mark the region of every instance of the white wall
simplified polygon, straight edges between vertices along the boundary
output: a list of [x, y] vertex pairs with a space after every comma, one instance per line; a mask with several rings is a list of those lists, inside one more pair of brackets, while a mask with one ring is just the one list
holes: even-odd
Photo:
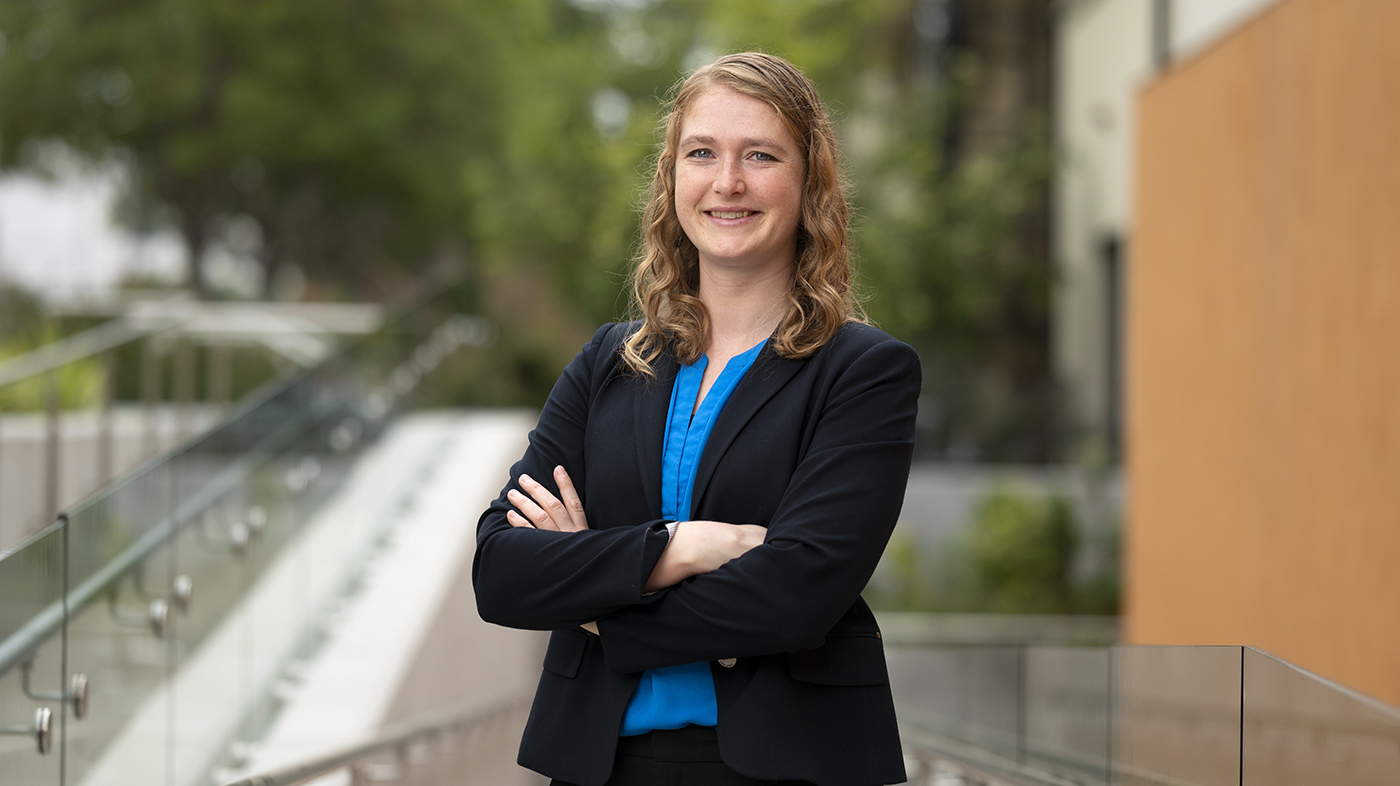
[[1173, 59], [1188, 57], [1215, 42], [1255, 16], [1275, 4], [1280, 0], [1172, 0], [1172, 15], [1170, 39]]
[[1055, 32], [1055, 136], [1061, 163], [1055, 187], [1055, 209], [1052, 246], [1059, 275], [1052, 326], [1052, 354], [1059, 379], [1067, 386], [1074, 411], [1083, 424], [1101, 433], [1106, 424], [1108, 393], [1107, 294], [1100, 248], [1104, 238], [1112, 234], [1128, 237], [1131, 211], [1135, 89], [1151, 75], [1151, 0], [1081, 0], [1062, 5]]
[[[1134, 177], [1135, 100], [1139, 88], [1153, 77], [1154, 0], [1069, 0], [1059, 5], [1055, 36], [1055, 132], [1061, 164], [1056, 184], [1052, 247], [1059, 276], [1052, 325], [1052, 352], [1057, 375], [1066, 387], [1072, 410], [1082, 425], [1099, 434], [1105, 433], [1109, 408], [1108, 317], [1102, 242], [1113, 234], [1124, 239], [1122, 273], [1130, 276]], [[1192, 56], [1273, 5], [1279, 0], [1170, 0], [1170, 44], [1174, 61]]]

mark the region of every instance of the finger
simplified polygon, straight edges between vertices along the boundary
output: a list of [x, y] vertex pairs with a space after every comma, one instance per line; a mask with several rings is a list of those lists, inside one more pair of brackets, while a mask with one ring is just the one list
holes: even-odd
[[550, 517], [555, 529], [562, 531], [574, 531], [574, 526], [563, 503], [545, 487], [527, 474], [522, 474], [519, 481], [522, 489], [527, 492], [536, 504]]
[[513, 510], [507, 512], [507, 519], [509, 524], [514, 527], [523, 528], [534, 528], [532, 524], [520, 514]]
[[555, 468], [554, 475], [564, 504], [575, 530], [588, 529], [588, 525], [583, 505], [574, 485], [566, 470], [561, 465]]
[[547, 513], [531, 500], [519, 491], [513, 489], [507, 493], [508, 501], [517, 508], [521, 515], [525, 518], [537, 529], [559, 530]]

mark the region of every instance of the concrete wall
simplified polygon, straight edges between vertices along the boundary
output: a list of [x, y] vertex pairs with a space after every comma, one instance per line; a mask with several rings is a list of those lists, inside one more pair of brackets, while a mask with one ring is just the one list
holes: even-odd
[[1253, 644], [1392, 703], [1400, 700], [1400, 375], [1400, 45], [1400, 4], [1390, 0], [1285, 0], [1194, 58], [1173, 67], [1140, 95], [1135, 266], [1130, 280], [1127, 595], [1125, 637], [1134, 643]]
[[[177, 418], [174, 408], [166, 405], [155, 410], [152, 418], [140, 406], [118, 407], [113, 411], [111, 473], [106, 479], [101, 476], [101, 437], [99, 412], [92, 410], [63, 412], [60, 417], [58, 510], [62, 511], [86, 497], [114, 477], [118, 477], [149, 457], [152, 437], [157, 453], [175, 446], [186, 431], [200, 431], [217, 422], [221, 411], [216, 407], [202, 405], [191, 407], [185, 419]], [[8, 551], [50, 523], [46, 509], [46, 483], [47, 420], [43, 413], [7, 413], [0, 417], [0, 552]]]

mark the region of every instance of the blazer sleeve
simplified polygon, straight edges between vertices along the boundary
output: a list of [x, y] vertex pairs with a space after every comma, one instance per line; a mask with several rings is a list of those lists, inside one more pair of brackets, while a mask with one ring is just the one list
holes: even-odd
[[918, 356], [909, 346], [890, 338], [863, 351], [832, 384], [809, 447], [794, 472], [766, 534], [765, 543], [716, 570], [684, 581], [647, 604], [627, 606], [598, 621], [604, 655], [610, 669], [623, 673], [699, 661], [787, 652], [821, 645], [828, 631], [856, 600], [874, 570], [898, 518], [912, 457], [914, 425], [921, 379]]
[[518, 490], [520, 474], [528, 474], [557, 495], [553, 467], [563, 465], [581, 491], [584, 486], [583, 445], [589, 407], [599, 376], [605, 376], [611, 361], [604, 356], [617, 342], [607, 340], [613, 325], [605, 325], [565, 369], [550, 394], [522, 459], [511, 467], [509, 482], [479, 520], [472, 576], [479, 614], [486, 621], [510, 627], [543, 630], [571, 627], [600, 618], [624, 606], [640, 602], [645, 583], [669, 540], [662, 520], [651, 522], [590, 522], [590, 530], [569, 533], [512, 527], [505, 516], [513, 507], [505, 496], [511, 489]]

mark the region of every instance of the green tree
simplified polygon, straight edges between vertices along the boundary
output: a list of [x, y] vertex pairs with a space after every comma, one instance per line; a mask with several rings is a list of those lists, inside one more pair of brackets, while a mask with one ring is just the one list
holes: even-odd
[[1048, 362], [1050, 267], [1044, 253], [1017, 241], [1019, 233], [1045, 197], [1054, 162], [1044, 138], [1030, 128], [1025, 139], [1002, 152], [965, 159], [940, 142], [955, 124], [966, 93], [975, 89], [973, 77], [964, 71], [939, 88], [917, 81], [897, 86], [885, 106], [886, 141], [875, 154], [859, 162], [861, 228], [859, 242], [863, 274], [873, 293], [868, 312], [878, 323], [918, 348], [924, 363], [926, 395], [937, 405], [921, 438], [937, 443], [937, 454], [963, 459], [1043, 461], [1055, 455], [1054, 393]]
[[[784, 3], [582, 0], [308, 0], [13, 0], [0, 5], [0, 29], [8, 42], [0, 59], [0, 160], [37, 165], [42, 142], [55, 139], [93, 161], [120, 160], [132, 175], [123, 215], [138, 228], [169, 217], [199, 263], [210, 244], [252, 234], [268, 287], [289, 264], [306, 272], [320, 296], [380, 297], [436, 261], [462, 259], [477, 296], [462, 307], [485, 312], [500, 324], [500, 343], [473, 373], [494, 378], [482, 393], [491, 401], [538, 402], [593, 325], [624, 313], [623, 281], [637, 240], [636, 200], [645, 181], [662, 97], [680, 72], [720, 52], [757, 48], [790, 57], [818, 83], [845, 139], [859, 214], [856, 243], [872, 317], [919, 348], [930, 388], [946, 404], [944, 441], [1012, 446], [1038, 411], [1023, 412], [1024, 393], [1044, 379], [1043, 313], [1049, 284], [1033, 253], [1004, 241], [1022, 221], [1049, 168], [1043, 145], [1028, 144], [971, 162], [947, 151], [975, 78], [931, 82], [918, 74], [913, 0], [790, 0]], [[198, 268], [191, 283], [206, 286]]]
[[417, 2], [406, 0], [288, 3], [271, 0], [71, 0], [62, 3], [12, 2], [0, 7], [0, 28], [12, 43], [0, 64], [0, 138], [7, 161], [31, 151], [35, 140], [56, 139], [93, 160], [124, 158], [132, 174], [129, 204], [137, 218], [157, 206], [171, 207], [194, 264], [192, 284], [202, 290], [201, 255], [220, 230], [220, 220], [241, 214], [254, 218], [261, 233], [261, 256], [270, 282], [281, 265], [292, 261], [313, 273], [363, 286], [384, 268], [419, 265], [445, 242], [460, 237], [464, 195], [455, 175], [469, 156], [490, 147], [496, 95], [492, 81], [480, 78], [510, 42], [496, 32], [512, 30], [511, 7], [485, 2]]

